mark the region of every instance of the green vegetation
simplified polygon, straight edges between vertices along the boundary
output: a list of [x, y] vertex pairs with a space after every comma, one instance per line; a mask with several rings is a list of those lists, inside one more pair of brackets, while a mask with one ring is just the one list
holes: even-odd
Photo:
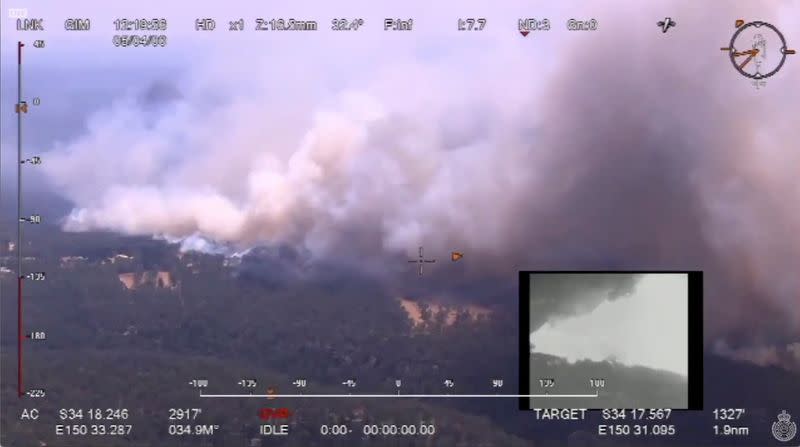
[[[436, 421], [436, 445], [514, 445], [520, 442], [489, 419], [492, 407], [468, 402], [303, 400], [279, 403], [267, 400], [201, 400], [187, 382], [196, 377], [210, 380], [209, 393], [242, 393], [236, 381], [247, 376], [258, 380], [257, 393], [264, 393], [269, 385], [290, 393], [294, 378], [306, 378], [310, 391], [337, 393], [348, 391], [340, 383], [350, 377], [358, 380], [356, 392], [395, 392], [394, 379], [403, 379], [403, 393], [441, 393], [444, 379], [454, 379], [457, 390], [492, 392], [489, 377], [504, 378], [508, 392], [516, 392], [516, 342], [515, 324], [501, 316], [477, 323], [463, 316], [447, 328], [442, 318], [416, 330], [396, 299], [366, 280], [325, 280], [295, 281], [281, 286], [236, 276], [220, 256], [192, 253], [179, 257], [175, 247], [158, 241], [101, 234], [96, 240], [84, 234], [54, 234], [42, 232], [24, 252], [37, 258], [26, 262], [25, 271], [46, 271], [46, 281], [26, 283], [25, 318], [28, 330], [46, 330], [46, 342], [26, 342], [27, 385], [45, 387], [49, 396], [37, 403], [47, 424], [19, 423], [20, 403], [15, 397], [15, 303], [16, 283], [7, 273], [2, 282], [3, 445], [33, 445], [41, 440], [50, 445], [178, 445], [167, 434], [167, 410], [173, 406], [203, 407], [205, 423], [218, 423], [225, 428], [209, 445], [241, 445], [258, 430], [257, 408], [287, 406], [295, 412], [291, 437], [266, 440], [272, 445], [336, 445], [335, 439], [320, 436], [318, 427], [352, 415], [354, 407], [363, 406], [369, 423]], [[125, 407], [135, 416], [133, 435], [127, 438], [58, 438], [53, 434], [59, 408]], [[166, 289], [150, 282], [129, 290], [118, 279], [119, 272], [169, 271], [177, 286]], [[377, 445], [375, 441], [352, 435], [337, 445]], [[427, 437], [403, 439], [399, 445], [433, 445]], [[113, 263], [104, 260], [121, 252], [134, 258]], [[64, 264], [64, 256], [83, 256], [87, 259]], [[14, 270], [15, 262], [3, 263]]]

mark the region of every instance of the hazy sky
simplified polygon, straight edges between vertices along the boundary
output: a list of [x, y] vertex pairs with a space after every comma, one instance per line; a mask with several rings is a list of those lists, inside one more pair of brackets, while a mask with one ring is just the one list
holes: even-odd
[[[452, 292], [463, 281], [487, 280], [489, 292], [512, 284], [518, 270], [600, 268], [698, 269], [707, 272], [706, 332], [710, 342], [724, 342], [725, 352], [780, 363], [799, 360], [800, 314], [797, 310], [800, 256], [800, 206], [799, 150], [800, 56], [795, 56], [759, 91], [735, 71], [720, 48], [728, 43], [737, 19], [769, 21], [780, 28], [791, 46], [800, 47], [800, 1], [766, 1], [615, 0], [555, 2], [506, 1], [429, 2], [317, 1], [241, 2], [171, 2], [144, 0], [129, 4], [100, 1], [21, 0], [4, 2], [3, 7], [27, 7], [31, 17], [45, 17], [47, 49], [27, 49], [25, 95], [41, 96], [43, 107], [25, 117], [26, 153], [45, 154], [43, 166], [27, 171], [28, 187], [57, 195], [73, 207], [62, 223], [69, 230], [106, 229], [130, 234], [204, 238], [241, 245], [288, 244], [309, 250], [316, 259], [332, 258], [386, 272], [405, 267], [420, 245], [442, 259], [453, 249], [467, 254], [458, 277], [441, 281]], [[111, 42], [115, 17], [167, 17], [167, 48], [115, 48]], [[317, 19], [321, 29], [314, 33], [227, 31], [227, 20], [260, 16]], [[35, 35], [17, 33], [3, 10], [0, 51], [3, 98], [15, 98], [15, 42]], [[16, 150], [15, 117], [11, 106], [0, 109], [3, 200], [9, 202]], [[523, 38], [516, 29], [518, 18], [550, 18], [553, 29]], [[367, 26], [355, 33], [331, 33], [331, 17], [364, 17]], [[416, 20], [411, 33], [386, 33], [379, 24], [385, 16]], [[60, 29], [65, 17], [91, 17], [95, 31], [71, 34]], [[457, 17], [487, 17], [484, 33], [457, 32]], [[596, 32], [568, 32], [565, 25], [569, 18], [598, 20]], [[217, 18], [216, 32], [194, 32], [195, 18]], [[655, 24], [668, 15], [678, 26], [664, 35]], [[398, 295], [408, 281], [397, 279]]]
[[[687, 276], [680, 274], [652, 274], [643, 276], [630, 295], [611, 301], [604, 301], [593, 310], [587, 313], [549, 321], [529, 337], [534, 346], [534, 351], [563, 357], [572, 362], [583, 359], [600, 361], [612, 358], [627, 365], [638, 365], [667, 370], [686, 376], [688, 356], [688, 323]], [[536, 312], [537, 300], [547, 299], [536, 295], [535, 276], [532, 282], [531, 312]]]

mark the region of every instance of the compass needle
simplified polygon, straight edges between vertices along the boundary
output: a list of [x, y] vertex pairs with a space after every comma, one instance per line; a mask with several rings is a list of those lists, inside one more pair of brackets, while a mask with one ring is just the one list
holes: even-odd
[[[743, 76], [759, 81], [774, 75], [781, 69], [786, 59], [786, 54], [793, 54], [793, 51], [787, 49], [786, 41], [782, 33], [773, 25], [762, 21], [753, 21], [739, 25], [731, 38], [729, 45], [720, 49], [728, 52], [731, 62], [736, 70]], [[737, 50], [737, 48], [749, 48], [746, 50]]]

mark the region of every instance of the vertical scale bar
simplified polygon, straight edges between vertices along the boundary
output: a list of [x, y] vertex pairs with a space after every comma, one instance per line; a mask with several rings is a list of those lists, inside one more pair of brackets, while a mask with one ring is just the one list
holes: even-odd
[[22, 312], [22, 295], [23, 279], [21, 275], [18, 279], [18, 394], [20, 398], [25, 394], [23, 378], [23, 353], [22, 349], [23, 337]]
[[17, 296], [18, 300], [18, 339], [17, 343], [18, 359], [18, 394], [20, 398], [25, 394], [23, 378], [23, 311], [22, 288], [23, 281], [22, 260], [22, 216], [21, 212], [22, 206], [22, 196], [21, 192], [22, 182], [22, 114], [24, 113], [22, 107], [22, 48], [24, 44], [18, 41], [18, 101], [17, 105], [18, 125], [18, 138], [17, 153], [18, 157], [17, 188], [17, 221], [18, 225], [17, 240], [18, 274], [18, 292]]

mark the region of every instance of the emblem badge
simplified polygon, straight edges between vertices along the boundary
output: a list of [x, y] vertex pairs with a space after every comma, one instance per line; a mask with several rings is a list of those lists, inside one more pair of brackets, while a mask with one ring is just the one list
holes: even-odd
[[796, 422], [791, 422], [791, 416], [784, 409], [777, 417], [778, 421], [772, 424], [772, 434], [778, 441], [785, 442], [791, 441], [795, 437], [797, 430]]

